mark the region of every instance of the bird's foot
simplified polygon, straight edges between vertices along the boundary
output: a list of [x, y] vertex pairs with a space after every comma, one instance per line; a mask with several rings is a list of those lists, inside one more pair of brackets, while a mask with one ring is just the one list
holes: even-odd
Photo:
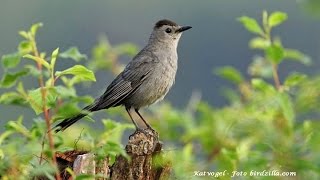
[[144, 130], [150, 130], [148, 131], [152, 132], [153, 135], [157, 135], [158, 137], [158, 133], [153, 129], [154, 128], [148, 127]]
[[157, 139], [158, 139], [159, 134], [158, 136], [158, 134], [154, 129], [150, 128], [142, 129], [144, 128], [137, 128], [134, 134], [133, 135], [140, 132], [141, 133], [145, 134], [147, 136], [151, 136]]
[[139, 128], [129, 137], [128, 144], [126, 147], [126, 151], [131, 154], [142, 155], [149, 155], [154, 154], [161, 151], [162, 149], [162, 145], [159, 141], [158, 133], [154, 132], [150, 129], [146, 128], [147, 129], [141, 129]]

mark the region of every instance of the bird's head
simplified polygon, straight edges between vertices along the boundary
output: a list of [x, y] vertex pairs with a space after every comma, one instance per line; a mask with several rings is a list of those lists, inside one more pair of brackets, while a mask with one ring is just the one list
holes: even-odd
[[153, 30], [151, 38], [154, 40], [167, 43], [172, 43], [177, 44], [181, 36], [182, 32], [183, 32], [193, 27], [189, 26], [180, 26], [174, 22], [166, 19], [164, 19], [157, 22], [154, 27]]

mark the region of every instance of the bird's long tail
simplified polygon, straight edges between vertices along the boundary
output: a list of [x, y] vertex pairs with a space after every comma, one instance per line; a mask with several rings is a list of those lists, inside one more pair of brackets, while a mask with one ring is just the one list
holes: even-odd
[[63, 131], [73, 124], [75, 123], [82, 118], [88, 115], [90, 112], [95, 111], [95, 106], [96, 105], [92, 104], [88, 106], [87, 106], [84, 108], [83, 108], [82, 112], [75, 116], [70, 118], [65, 119], [54, 127], [53, 129], [55, 129], [55, 132]]

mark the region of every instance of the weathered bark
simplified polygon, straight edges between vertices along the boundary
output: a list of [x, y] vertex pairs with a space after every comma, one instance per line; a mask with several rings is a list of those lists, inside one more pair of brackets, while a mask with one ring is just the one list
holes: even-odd
[[126, 147], [126, 151], [131, 158], [131, 161], [129, 161], [123, 157], [119, 156], [114, 164], [111, 169], [112, 173], [111, 179], [114, 180], [132, 179], [137, 180], [146, 180], [161, 179], [159, 178], [166, 175], [160, 175], [164, 172], [161, 167], [154, 167], [153, 160], [154, 156], [160, 155], [162, 148], [162, 144], [158, 140], [158, 134], [150, 130], [146, 130], [148, 134], [140, 132], [136, 132], [130, 136], [128, 144]]
[[[168, 179], [171, 172], [171, 168], [170, 164], [166, 163], [162, 163], [155, 165], [155, 159], [161, 159], [161, 155], [162, 145], [158, 139], [158, 133], [147, 129], [145, 133], [137, 131], [129, 137], [129, 141], [126, 147], [126, 151], [130, 158], [129, 160], [122, 156], [118, 156], [112, 166], [108, 167], [108, 158], [99, 162], [95, 162], [93, 154], [85, 152], [78, 152], [72, 151], [63, 153], [59, 153], [58, 161], [61, 174], [64, 179], [68, 179], [70, 178], [65, 171], [65, 168], [71, 166], [73, 170], [76, 175], [83, 174], [101, 174], [108, 179], [117, 180], [145, 180]], [[64, 156], [65, 157], [70, 157], [67, 159], [60, 159]], [[60, 154], [68, 154], [70, 154], [66, 156]]]

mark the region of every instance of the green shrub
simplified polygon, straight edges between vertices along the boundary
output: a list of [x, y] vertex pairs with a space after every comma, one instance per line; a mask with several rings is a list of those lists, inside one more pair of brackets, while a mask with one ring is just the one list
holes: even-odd
[[[233, 175], [241, 179], [286, 179], [287, 177], [276, 175], [286, 172], [292, 172], [299, 179], [320, 179], [320, 135], [319, 131], [320, 83], [320, 75], [309, 75], [293, 71], [281, 81], [278, 74], [280, 64], [288, 60], [294, 60], [305, 65], [310, 65], [311, 59], [298, 50], [286, 48], [279, 38], [274, 38], [271, 33], [272, 29], [287, 20], [287, 15], [282, 12], [274, 12], [269, 15], [263, 11], [261, 26], [255, 19], [245, 16], [238, 19], [248, 31], [256, 35], [249, 42], [250, 48], [261, 50], [261, 55], [255, 56], [248, 69], [250, 78], [246, 78], [235, 68], [228, 66], [215, 69], [214, 73], [230, 81], [235, 88], [224, 90], [224, 95], [229, 101], [228, 105], [219, 108], [213, 107], [199, 97], [196, 93], [191, 97], [190, 102], [184, 109], [177, 109], [167, 102], [154, 105], [145, 113], [148, 119], [160, 135], [160, 139], [165, 142], [164, 156], [158, 163], [168, 163], [173, 166], [174, 176], [178, 179], [212, 179], [211, 176], [222, 179], [230, 179]], [[77, 148], [91, 150], [101, 157], [108, 155], [114, 160], [115, 156], [121, 154], [126, 156], [121, 140], [125, 129], [133, 129], [132, 124], [123, 122], [118, 123], [108, 119], [102, 121], [105, 130], [98, 133], [88, 127], [84, 128], [79, 123], [65, 132], [56, 134], [46, 133], [50, 128], [53, 122], [79, 112], [78, 104], [92, 102], [93, 98], [89, 96], [78, 96], [74, 85], [95, 80], [94, 72], [101, 70], [108, 70], [115, 74], [119, 73], [124, 66], [116, 60], [122, 55], [133, 56], [137, 51], [137, 47], [129, 43], [113, 46], [103, 37], [92, 51], [92, 55], [86, 66], [78, 65], [57, 72], [55, 65], [62, 59], [72, 59], [76, 62], [83, 62], [88, 57], [79, 52], [74, 46], [60, 54], [58, 48], [53, 51], [49, 57], [43, 52], [39, 52], [35, 39], [36, 33], [41, 24], [34, 24], [29, 31], [22, 31], [18, 33], [25, 39], [18, 45], [18, 52], [2, 56], [2, 66], [5, 72], [0, 83], [0, 87], [7, 91], [0, 96], [0, 104], [24, 106], [33, 109], [36, 115], [31, 128], [26, 128], [23, 124], [23, 114], [15, 121], [7, 121], [5, 130], [0, 136], [0, 173], [3, 179], [12, 179], [30, 177], [41, 174], [53, 178], [55, 163], [52, 155], [56, 151], [68, 150]], [[108, 117], [114, 118], [129, 119], [121, 107], [108, 110]], [[24, 88], [27, 76], [36, 79], [40, 86], [29, 89]], [[258, 175], [262, 172], [272, 174]]]

